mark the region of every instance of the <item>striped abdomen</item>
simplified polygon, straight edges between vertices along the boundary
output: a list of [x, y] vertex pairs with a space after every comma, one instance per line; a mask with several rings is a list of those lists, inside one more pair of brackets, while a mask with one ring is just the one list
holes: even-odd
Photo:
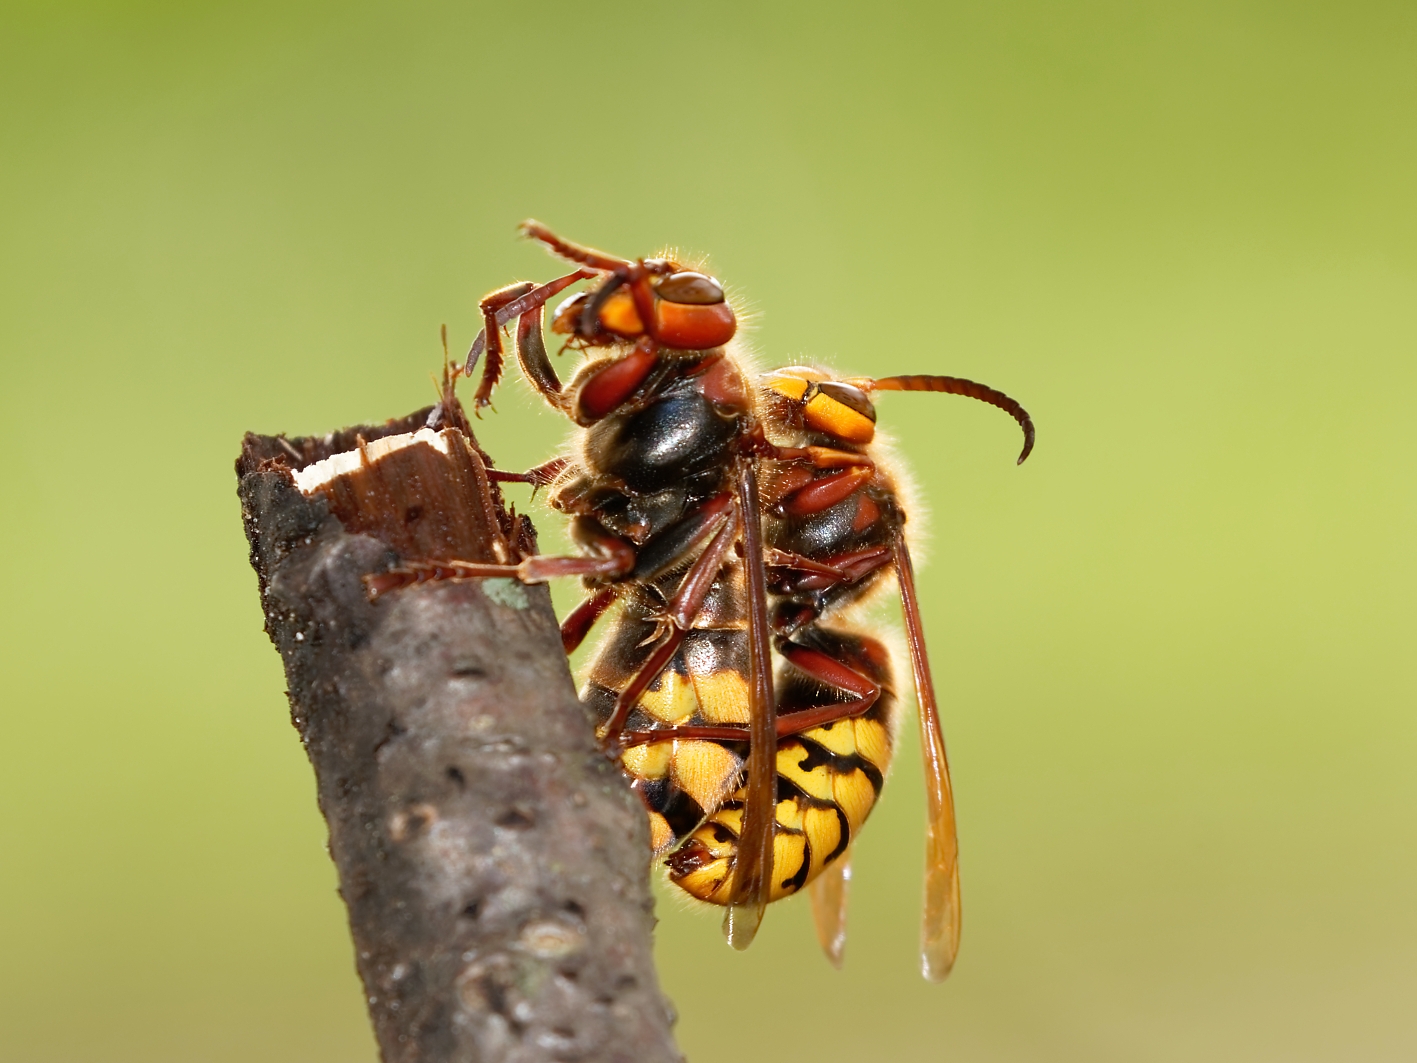
[[[879, 700], [863, 715], [782, 738], [779, 743], [773, 900], [797, 891], [846, 850], [875, 803], [890, 757], [894, 701], [885, 649], [872, 639], [813, 627], [795, 636], [869, 676], [883, 689]], [[654, 853], [667, 853], [671, 880], [693, 896], [716, 904], [726, 901], [743, 807], [739, 779], [748, 750], [747, 742], [683, 740], [630, 747], [622, 764], [648, 809]], [[747, 646], [741, 568], [733, 563], [724, 572], [675, 657], [637, 703], [626, 729], [645, 730], [667, 726], [745, 726], [748, 722]], [[617, 694], [651, 652], [656, 630], [649, 618], [651, 598], [635, 594], [611, 626], [588, 673], [585, 699], [606, 720]], [[779, 717], [844, 700], [844, 696], [780, 661], [776, 683]]]
[[[779, 739], [777, 753], [777, 798], [772, 901], [800, 890], [848, 849], [875, 804], [891, 758], [896, 706], [885, 647], [865, 636], [813, 627], [796, 635], [796, 641], [825, 651], [874, 680], [882, 688], [879, 698], [864, 714]], [[714, 903], [726, 902], [742, 812], [743, 790], [735, 791], [668, 859], [671, 880], [692, 895]], [[798, 712], [840, 702], [844, 697], [783, 661], [776, 676], [779, 720]]]

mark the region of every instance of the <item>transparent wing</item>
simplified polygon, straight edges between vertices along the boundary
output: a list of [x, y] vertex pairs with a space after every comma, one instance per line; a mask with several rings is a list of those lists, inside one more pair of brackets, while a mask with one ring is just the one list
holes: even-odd
[[922, 935], [922, 972], [927, 981], [940, 982], [950, 973], [958, 951], [961, 926], [960, 890], [955, 810], [940, 717], [929, 664], [913, 568], [903, 535], [897, 537], [895, 548], [899, 583], [917, 699], [928, 804]]
[[837, 969], [842, 968], [846, 938], [846, 920], [851, 871], [850, 864], [851, 854], [849, 849], [824, 869], [807, 887], [818, 940], [829, 962]]

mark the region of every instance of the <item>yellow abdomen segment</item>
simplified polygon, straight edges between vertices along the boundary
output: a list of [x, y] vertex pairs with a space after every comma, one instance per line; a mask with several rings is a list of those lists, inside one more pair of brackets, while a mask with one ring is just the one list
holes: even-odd
[[[779, 741], [777, 755], [779, 785], [770, 901], [796, 893], [841, 855], [863, 824], [875, 802], [890, 756], [887, 727], [877, 714], [889, 706], [877, 704], [870, 716], [845, 720]], [[726, 904], [732, 892], [731, 878], [741, 825], [744, 791], [740, 788], [701, 824], [668, 860], [671, 881], [694, 897], [715, 904]], [[868, 747], [874, 755], [869, 761], [863, 753]]]

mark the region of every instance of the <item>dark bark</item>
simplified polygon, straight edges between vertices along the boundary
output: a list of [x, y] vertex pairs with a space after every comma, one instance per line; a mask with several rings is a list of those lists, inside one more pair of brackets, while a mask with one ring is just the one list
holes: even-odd
[[575, 696], [546, 589], [503, 580], [414, 586], [370, 601], [361, 577], [388, 569], [400, 556], [505, 561], [509, 543], [530, 531], [506, 512], [474, 443], [451, 428], [449, 454], [419, 443], [358, 469], [307, 498], [291, 473], [333, 453], [423, 426], [428, 410], [396, 422], [298, 441], [247, 435], [237, 467], [241, 502], [269, 634], [284, 660], [293, 722], [310, 757], [376, 1036], [386, 1062], [609, 1060], [645, 1063], [680, 1059], [669, 1032], [672, 1018], [652, 966], [647, 829], [642, 809], [612, 762], [596, 746], [592, 721]]

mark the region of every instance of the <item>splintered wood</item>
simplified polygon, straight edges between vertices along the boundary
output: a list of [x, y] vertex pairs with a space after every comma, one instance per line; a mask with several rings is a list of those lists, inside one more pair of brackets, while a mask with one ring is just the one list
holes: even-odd
[[382, 437], [315, 462], [293, 473], [295, 483], [306, 496], [321, 494], [347, 531], [374, 535], [406, 558], [450, 559], [506, 563], [512, 559], [482, 457], [458, 428], [445, 428], [437, 433], [426, 427], [417, 431]]

